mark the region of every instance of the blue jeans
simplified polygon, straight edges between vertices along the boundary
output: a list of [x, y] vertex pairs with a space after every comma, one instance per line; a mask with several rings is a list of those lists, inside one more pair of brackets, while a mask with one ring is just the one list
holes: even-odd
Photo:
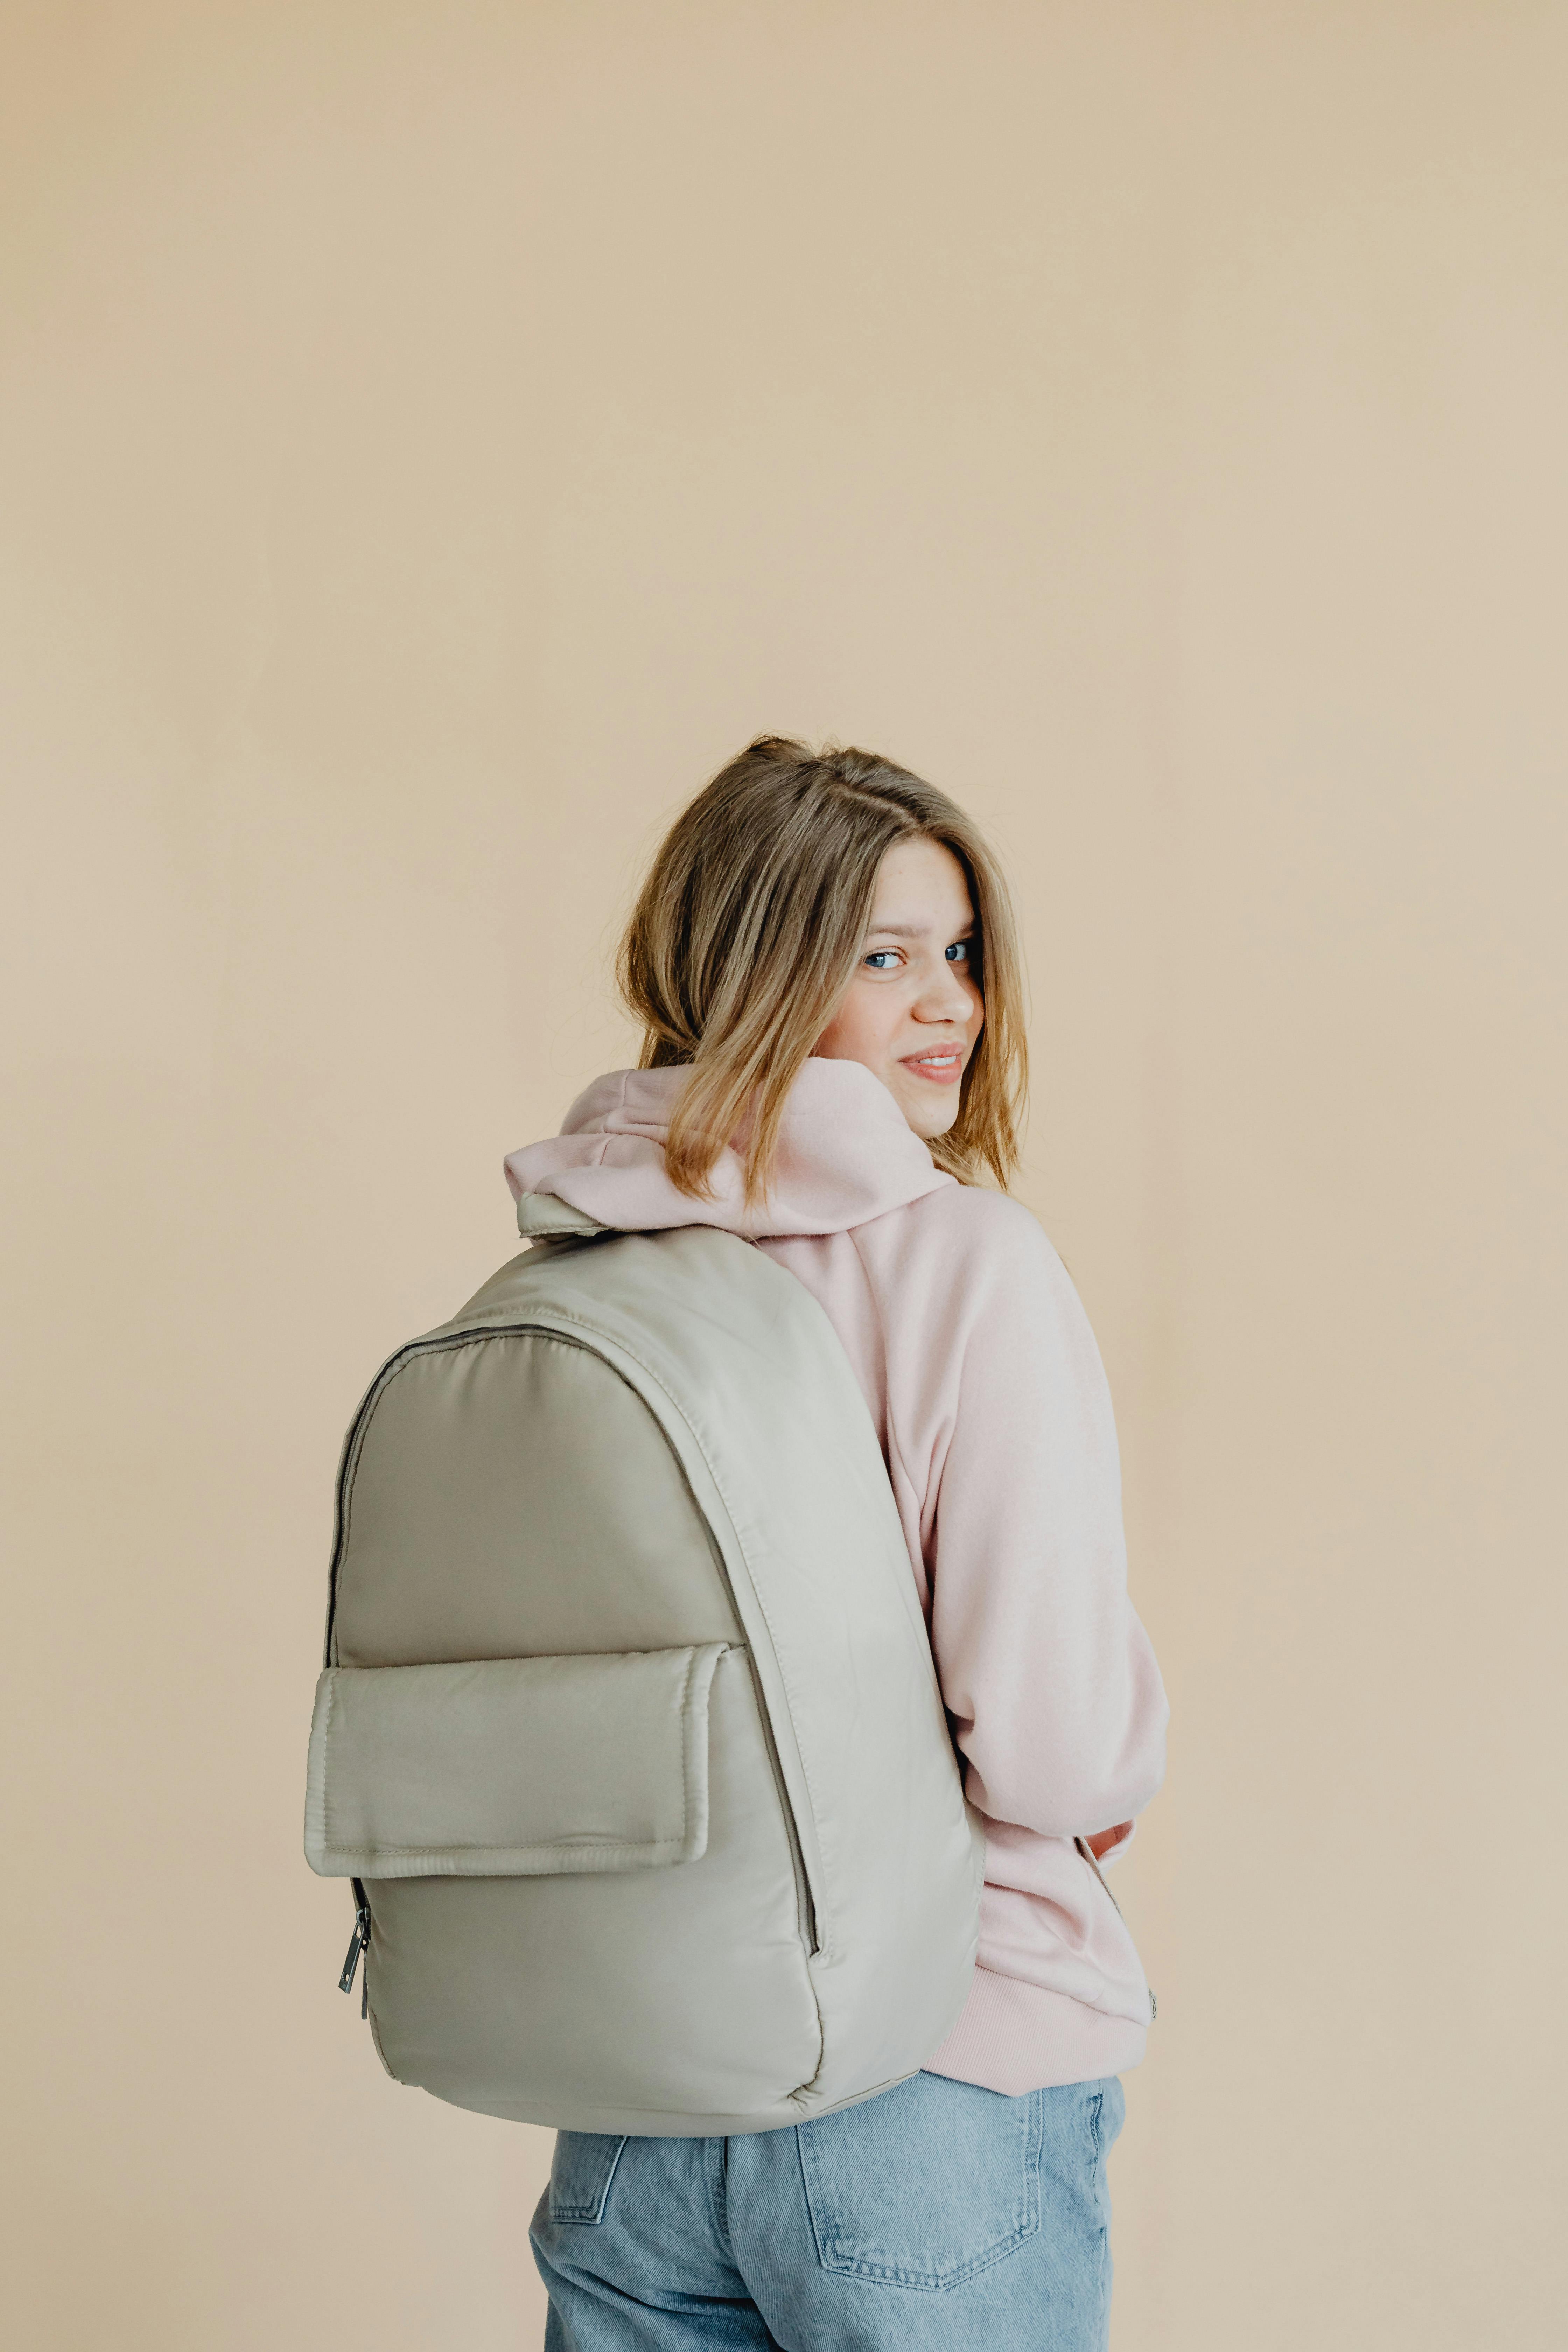
[[1115, 2077], [1008, 2097], [925, 2072], [871, 2100], [798, 2126], [727, 2138], [622, 2137], [563, 2132], [531, 2235], [551, 2300], [544, 2352], [697, 2352], [697, 2347], [775, 2347], [775, 2352], [1104, 2352], [1110, 2284], [1105, 2157], [1123, 2121], [1122, 2091]]

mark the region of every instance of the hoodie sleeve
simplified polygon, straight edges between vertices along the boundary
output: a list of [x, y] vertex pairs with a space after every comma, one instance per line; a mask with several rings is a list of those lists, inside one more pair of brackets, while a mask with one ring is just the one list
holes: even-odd
[[921, 1206], [946, 1230], [924, 1236], [921, 1371], [910, 1387], [915, 1425], [906, 1433], [924, 1460], [904, 1465], [924, 1498], [921, 1530], [930, 1587], [932, 1652], [973, 1801], [986, 1816], [1052, 1836], [1088, 1836], [1130, 1823], [1161, 1785], [1168, 1706], [1150, 1642], [1128, 1596], [1117, 1439], [1106, 1377], [1085, 1312], [1064, 1266], [1033, 1217], [1011, 1200], [970, 1189]]

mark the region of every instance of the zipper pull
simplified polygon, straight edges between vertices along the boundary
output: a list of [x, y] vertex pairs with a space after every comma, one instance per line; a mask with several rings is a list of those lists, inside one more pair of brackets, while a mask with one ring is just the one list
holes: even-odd
[[[340, 1979], [340, 1990], [348, 1995], [352, 1990], [355, 1973], [363, 1953], [367, 1956], [371, 1935], [371, 1916], [368, 1906], [362, 1902], [356, 1907], [354, 1928]], [[368, 1957], [366, 1957], [362, 2016], [367, 2014], [368, 1989]]]

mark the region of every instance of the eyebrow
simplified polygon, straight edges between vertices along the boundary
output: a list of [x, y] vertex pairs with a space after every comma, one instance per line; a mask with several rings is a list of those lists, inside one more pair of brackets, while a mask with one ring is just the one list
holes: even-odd
[[[873, 923], [866, 936], [872, 937], [890, 937], [903, 939], [919, 939], [930, 934], [933, 927], [917, 924]], [[968, 938], [978, 926], [973, 921], [953, 934], [953, 942]]]

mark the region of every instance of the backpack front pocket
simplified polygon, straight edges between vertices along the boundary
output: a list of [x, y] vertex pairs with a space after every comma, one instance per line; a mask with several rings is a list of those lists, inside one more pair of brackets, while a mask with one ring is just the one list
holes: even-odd
[[310, 1865], [321, 1875], [381, 1880], [446, 1876], [498, 1877], [625, 1871], [692, 1862], [705, 1853], [709, 1832], [708, 1705], [715, 1667], [730, 1644], [710, 1643], [653, 1652], [536, 1657], [397, 1666], [326, 1668], [318, 1684], [309, 1756], [305, 1847]]

